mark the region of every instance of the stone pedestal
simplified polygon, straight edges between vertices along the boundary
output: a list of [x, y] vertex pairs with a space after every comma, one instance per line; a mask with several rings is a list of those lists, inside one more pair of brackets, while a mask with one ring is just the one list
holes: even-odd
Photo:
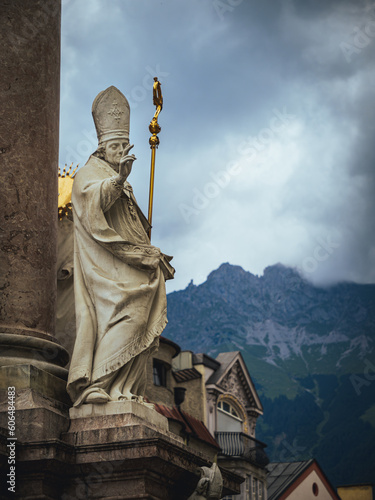
[[[168, 420], [155, 411], [135, 402], [123, 402], [104, 405], [85, 405], [80, 408], [70, 410], [71, 424], [68, 432], [61, 436], [64, 442], [74, 447], [76, 455], [75, 459], [81, 474], [72, 471], [64, 500], [71, 500], [79, 498], [102, 499], [128, 499], [183, 500], [188, 498], [194, 490], [200, 476], [198, 466], [210, 465], [210, 459], [202, 453], [188, 447], [181, 438], [168, 430]], [[227, 491], [238, 492], [242, 478], [224, 473]]]
[[[0, 461], [2, 465], [1, 470], [0, 485], [3, 494], [0, 498], [36, 498], [32, 495], [34, 491], [41, 491], [43, 495], [39, 498], [49, 500], [58, 498], [58, 489], [62, 484], [60, 476], [62, 470], [71, 459], [71, 449], [61, 445], [60, 435], [69, 429], [69, 410], [70, 402], [65, 388], [66, 384], [62, 379], [32, 365], [0, 366]], [[8, 491], [7, 477], [11, 470], [13, 457], [15, 461], [15, 494]], [[13, 393], [15, 398], [10, 397]], [[14, 447], [12, 451], [10, 446]]]
[[54, 370], [55, 365], [61, 368], [66, 364], [66, 353], [54, 340], [56, 291], [57, 178], [59, 121], [60, 43], [61, 6], [59, 0], [14, 0], [1, 3], [0, 29], [1, 61], [0, 103], [2, 116], [0, 123], [0, 183], [1, 187], [0, 242], [0, 366], [18, 364], [28, 362], [58, 376], [67, 376], [63, 369]]
[[[69, 428], [69, 407], [71, 403], [66, 392], [66, 383], [59, 378], [31, 365], [0, 366], [0, 427], [8, 430], [8, 395], [10, 387], [15, 387], [15, 396], [14, 400], [15, 412], [15, 427], [14, 436], [19, 443], [46, 441], [52, 439], [59, 439], [62, 432]], [[7, 437], [12, 436], [9, 432], [6, 432]]]
[[[59, 386], [59, 379], [34, 367], [13, 367], [18, 373], [9, 373], [10, 368], [6, 367], [0, 370], [1, 385], [6, 386], [9, 378], [22, 380], [23, 387], [16, 392], [16, 498], [48, 500], [119, 499], [185, 500], [193, 492], [200, 476], [198, 467], [211, 465], [212, 457], [191, 448], [181, 438], [168, 430], [168, 420], [154, 410], [134, 402], [112, 403], [104, 405], [84, 405], [79, 408], [70, 408], [70, 415], [64, 396], [63, 386]], [[9, 456], [7, 425], [7, 391], [1, 388], [0, 426], [6, 429], [0, 430], [0, 462], [2, 466], [1, 486], [5, 485], [9, 466], [7, 460]], [[222, 470], [225, 489], [223, 494], [239, 492], [240, 477]], [[57, 383], [61, 401], [46, 396], [51, 389], [51, 394], [56, 394], [56, 389], [51, 388]]]

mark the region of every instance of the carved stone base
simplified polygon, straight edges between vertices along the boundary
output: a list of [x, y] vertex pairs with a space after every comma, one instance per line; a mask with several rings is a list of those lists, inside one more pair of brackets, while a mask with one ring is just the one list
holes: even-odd
[[[16, 388], [16, 490], [15, 498], [44, 500], [121, 499], [185, 500], [192, 494], [200, 477], [199, 466], [210, 466], [214, 458], [213, 454], [197, 451], [186, 444], [181, 437], [167, 430], [167, 419], [153, 410], [141, 404], [133, 402], [110, 403], [105, 405], [83, 405], [79, 408], [70, 408], [70, 419], [68, 405], [61, 401], [64, 395], [60, 393], [60, 401], [52, 397], [56, 381], [56, 394], [63, 390], [56, 377], [34, 367], [2, 367], [2, 369], [2, 404], [0, 409], [0, 458], [2, 488], [6, 483], [6, 475], [9, 471], [9, 433], [7, 423], [7, 393], [5, 387], [9, 380], [3, 373], [11, 370], [13, 384]], [[224, 494], [237, 494], [243, 478], [223, 470]]]

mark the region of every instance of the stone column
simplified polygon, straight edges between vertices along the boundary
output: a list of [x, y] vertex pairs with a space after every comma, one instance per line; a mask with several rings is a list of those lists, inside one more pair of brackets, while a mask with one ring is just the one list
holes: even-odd
[[0, 0], [0, 65], [1, 69], [0, 94], [0, 105], [2, 113], [0, 124], [0, 298], [0, 366], [31, 364], [61, 378], [66, 376], [67, 353], [54, 339], [56, 294], [57, 187], [59, 119], [61, 0]]

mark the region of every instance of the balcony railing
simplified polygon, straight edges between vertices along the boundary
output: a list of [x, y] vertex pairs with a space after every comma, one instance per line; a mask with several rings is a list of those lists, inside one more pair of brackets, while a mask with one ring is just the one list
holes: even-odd
[[243, 433], [233, 432], [216, 432], [215, 437], [221, 449], [221, 455], [228, 457], [235, 457], [244, 459], [260, 467], [264, 468], [269, 462], [265, 449], [267, 445]]

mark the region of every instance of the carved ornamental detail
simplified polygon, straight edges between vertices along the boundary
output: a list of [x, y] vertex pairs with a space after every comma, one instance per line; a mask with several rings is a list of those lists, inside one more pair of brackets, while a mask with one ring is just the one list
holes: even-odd
[[256, 421], [256, 417], [252, 416], [250, 417], [249, 418], [249, 432], [250, 436], [255, 437]]
[[237, 398], [245, 408], [248, 408], [249, 406], [254, 404], [254, 400], [250, 400], [249, 396], [246, 392], [241, 381], [243, 377], [242, 370], [238, 361], [237, 360], [228, 373], [223, 379], [220, 384], [220, 387]]
[[119, 106], [117, 101], [113, 101], [112, 105], [113, 105], [112, 109], [110, 109], [107, 113], [112, 116], [113, 116], [114, 119], [118, 121], [120, 120], [121, 116], [124, 112], [125, 111], [121, 110]]
[[208, 409], [209, 413], [213, 413], [215, 411], [217, 403], [218, 397], [219, 396], [215, 393], [211, 392], [207, 392], [206, 397]]

